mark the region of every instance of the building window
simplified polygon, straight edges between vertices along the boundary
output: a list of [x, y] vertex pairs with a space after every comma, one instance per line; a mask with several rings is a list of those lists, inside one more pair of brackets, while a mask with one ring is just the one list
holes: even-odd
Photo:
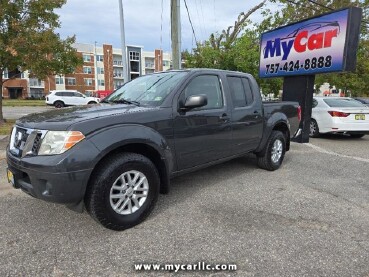
[[113, 63], [114, 65], [118, 65], [121, 66], [122, 65], [122, 61], [116, 60], [114, 60]]
[[64, 80], [63, 77], [57, 76], [55, 78], [55, 83], [58, 85], [63, 85], [64, 84]]
[[93, 80], [90, 78], [84, 78], [84, 82], [86, 86], [92, 86]]
[[83, 73], [87, 74], [91, 74], [92, 72], [92, 70], [90, 66], [83, 66]]
[[30, 78], [29, 81], [29, 86], [32, 87], [40, 87], [44, 86], [44, 81], [42, 81], [38, 79], [34, 78]]
[[118, 89], [119, 88], [123, 85], [123, 81], [116, 81], [118, 82], [114, 82], [114, 89]]
[[113, 77], [123, 77], [123, 72], [121, 71], [114, 71], [113, 73]]
[[92, 60], [91, 55], [89, 54], [83, 54], [83, 61], [86, 62], [91, 62]]
[[105, 84], [104, 80], [98, 80], [98, 85], [101, 86], [105, 86]]
[[6, 68], [3, 73], [3, 79], [8, 79], [8, 71]]
[[96, 57], [96, 61], [101, 62], [103, 62], [103, 55], [97, 55]]
[[97, 68], [97, 73], [100, 74], [104, 74], [104, 68], [98, 67]]
[[74, 78], [66, 78], [66, 84], [70, 86], [75, 86], [76, 84], [76, 79]]
[[139, 52], [131, 51], [129, 52], [130, 60], [140, 60], [140, 54]]

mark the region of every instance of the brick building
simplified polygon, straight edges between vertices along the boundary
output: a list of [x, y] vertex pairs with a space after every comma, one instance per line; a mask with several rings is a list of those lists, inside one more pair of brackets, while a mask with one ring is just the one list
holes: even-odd
[[[84, 64], [77, 68], [74, 73], [63, 76], [50, 76], [44, 80], [39, 80], [34, 78], [30, 78], [28, 72], [18, 74], [17, 78], [9, 80], [4, 84], [3, 93], [3, 98], [40, 98], [46, 95], [51, 90], [73, 89], [88, 94], [98, 90], [113, 90], [124, 84], [123, 71], [122, 50], [106, 44], [96, 47], [92, 44], [85, 44], [77, 43], [73, 46], [77, 49], [78, 54], [83, 58]], [[137, 46], [127, 46], [128, 74], [129, 81], [139, 76], [169, 69], [171, 65], [171, 55], [160, 50], [151, 51], [143, 51], [143, 47]], [[4, 72], [4, 78], [6, 79], [11, 77], [12, 72]]]

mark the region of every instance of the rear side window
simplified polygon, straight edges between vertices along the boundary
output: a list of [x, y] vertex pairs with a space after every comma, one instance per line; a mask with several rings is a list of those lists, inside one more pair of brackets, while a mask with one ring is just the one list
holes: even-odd
[[243, 84], [242, 81], [242, 79], [237, 77], [227, 77], [230, 89], [233, 105], [235, 107], [242, 107], [247, 106], [247, 102]]
[[241, 78], [243, 79], [243, 83], [245, 91], [247, 103], [248, 105], [252, 104], [253, 100], [254, 102], [253, 95], [251, 87], [250, 82], [247, 78]]
[[58, 96], [63, 96], [63, 92], [56, 92], [55, 95]]
[[235, 77], [227, 77], [230, 89], [232, 99], [234, 108], [235, 107], [244, 107], [249, 105], [252, 104], [253, 100], [253, 96], [249, 81], [247, 78]]
[[340, 99], [339, 98], [337, 99], [325, 99], [323, 100], [328, 106], [333, 107], [366, 107], [365, 105], [353, 99], [348, 99], [344, 98]]
[[63, 96], [70, 97], [74, 97], [74, 92], [63, 92]]

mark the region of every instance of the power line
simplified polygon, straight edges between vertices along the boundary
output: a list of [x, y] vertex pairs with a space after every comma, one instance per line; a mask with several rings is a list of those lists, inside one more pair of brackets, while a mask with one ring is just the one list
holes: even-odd
[[194, 28], [192, 22], [189, 11], [187, 4], [187, 1], [185, 0], [184, 1], [187, 12], [189, 21], [192, 29], [193, 35], [195, 39], [196, 45], [198, 44], [198, 40], [197, 40]]

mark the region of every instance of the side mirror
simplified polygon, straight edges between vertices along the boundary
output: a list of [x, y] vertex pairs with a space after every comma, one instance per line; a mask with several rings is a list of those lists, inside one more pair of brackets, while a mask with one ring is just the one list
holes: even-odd
[[207, 105], [207, 96], [205, 95], [192, 95], [187, 98], [183, 107], [181, 107], [181, 110], [190, 110], [195, 108], [202, 107]]

